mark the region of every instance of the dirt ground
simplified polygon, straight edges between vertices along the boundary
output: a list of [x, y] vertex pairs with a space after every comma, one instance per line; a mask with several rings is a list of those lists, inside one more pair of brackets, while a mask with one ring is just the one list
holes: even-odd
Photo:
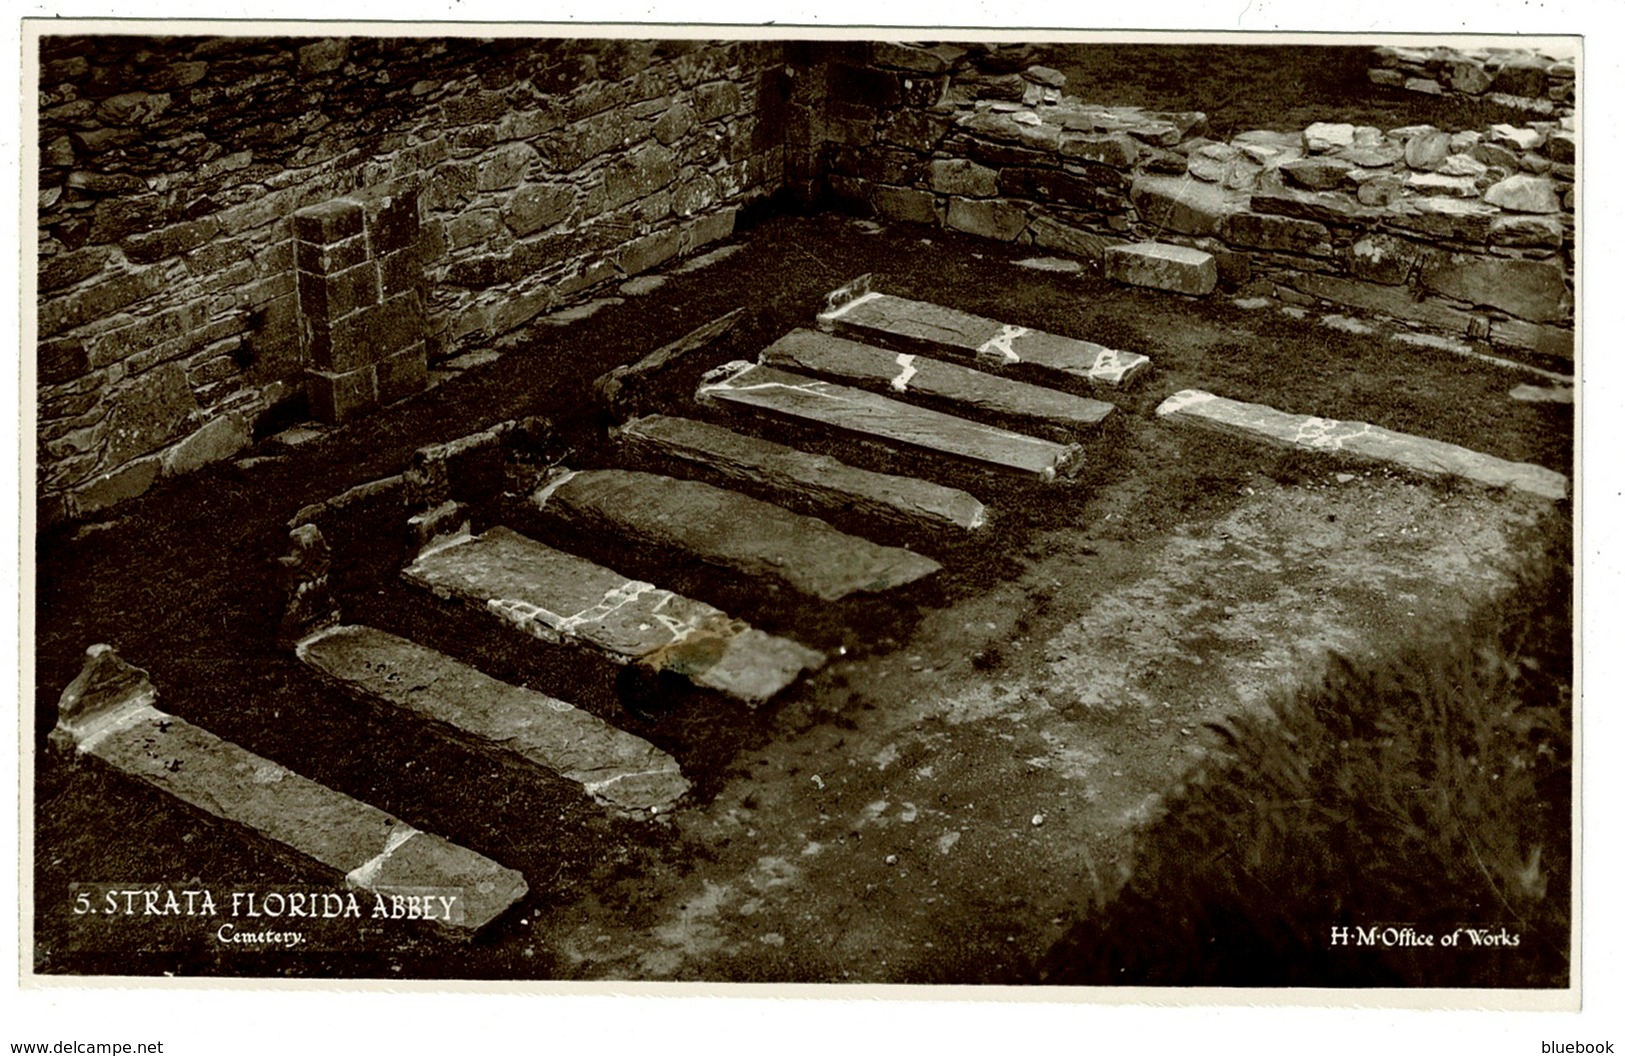
[[[1016, 267], [1031, 252], [946, 234], [825, 217], [772, 219], [737, 239], [743, 248], [565, 327], [537, 327], [496, 360], [391, 410], [288, 452], [271, 448], [166, 484], [102, 522], [40, 540], [36, 602], [36, 969], [45, 973], [1018, 983], [1071, 922], [1099, 906], [1124, 878], [1136, 824], [1153, 817], [1188, 766], [1219, 743], [1205, 726], [1313, 677], [1326, 650], [1372, 653], [1493, 599], [1550, 514], [1542, 503], [1181, 432], [1150, 414], [1167, 393], [1193, 386], [1294, 411], [1361, 419], [1569, 472], [1572, 408], [1508, 400], [1518, 376], [1446, 354], [1396, 354], [1383, 341], [1298, 320]], [[551, 415], [573, 465], [607, 459], [589, 380], [735, 307], [752, 307], [748, 323], [684, 371], [751, 352], [814, 316], [824, 292], [864, 271], [882, 288], [1151, 355], [1155, 372], [1118, 402], [1121, 426], [1088, 445], [1090, 470], [1076, 486], [1041, 488], [954, 469], [946, 475], [989, 503], [993, 526], [974, 541], [912, 540], [946, 566], [937, 583], [900, 601], [833, 610], [620, 546], [614, 568], [700, 596], [758, 624], [846, 654], [772, 705], [754, 712], [696, 693], [646, 715], [625, 710], [609, 665], [472, 625], [470, 615], [416, 596], [397, 581], [404, 543], [398, 506], [363, 507], [332, 537], [345, 619], [393, 630], [585, 707], [672, 752], [696, 785], [689, 804], [663, 825], [608, 820], [566, 782], [449, 744], [433, 732], [326, 692], [273, 641], [281, 603], [273, 558], [287, 549], [283, 523], [298, 507], [401, 469], [412, 449], [529, 413]], [[43, 750], [58, 694], [98, 640], [150, 671], [168, 711], [526, 873], [532, 895], [476, 943], [456, 946], [429, 934], [360, 943], [361, 949], [291, 954], [226, 954], [180, 923], [97, 950], [77, 949], [66, 918], [68, 884], [87, 881], [318, 884], [323, 878], [120, 776], [62, 764]], [[813, 445], [872, 468], [917, 472], [922, 464], [838, 440]], [[691, 377], [675, 370], [663, 399], [679, 401]]]

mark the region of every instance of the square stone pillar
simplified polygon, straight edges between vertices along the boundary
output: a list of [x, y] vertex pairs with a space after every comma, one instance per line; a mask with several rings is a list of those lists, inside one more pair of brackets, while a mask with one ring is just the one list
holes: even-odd
[[362, 193], [299, 210], [294, 216], [295, 254], [309, 399], [312, 416], [327, 423], [338, 423], [425, 389], [427, 377], [422, 268], [418, 248], [419, 227], [416, 194]]

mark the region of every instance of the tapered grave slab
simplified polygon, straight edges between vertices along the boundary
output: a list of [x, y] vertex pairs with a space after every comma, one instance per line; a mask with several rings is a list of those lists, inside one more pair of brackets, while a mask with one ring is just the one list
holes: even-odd
[[621, 451], [632, 459], [674, 458], [703, 468], [709, 476], [724, 483], [758, 488], [779, 502], [804, 501], [822, 509], [843, 511], [905, 527], [925, 526], [971, 532], [980, 528], [987, 522], [984, 504], [966, 492], [924, 480], [858, 468], [829, 457], [741, 434], [711, 423], [685, 418], [655, 415], [632, 420], [611, 434]]
[[792, 683], [803, 671], [817, 669], [825, 659], [820, 653], [792, 641], [765, 633], [708, 605], [636, 580], [499, 526], [473, 537], [457, 537], [424, 551], [402, 574], [409, 582], [490, 613], [514, 627], [543, 641], [589, 647], [622, 664], [638, 663], [656, 670], [668, 670], [752, 705], [762, 703]]
[[1075, 475], [1082, 464], [1082, 449], [975, 422], [861, 390], [770, 367], [735, 360], [707, 374], [696, 393], [699, 401], [828, 427], [858, 436], [944, 455], [1047, 481]]
[[1158, 417], [1214, 431], [1301, 450], [1333, 453], [1392, 464], [1428, 476], [1461, 478], [1497, 487], [1505, 487], [1554, 500], [1567, 496], [1568, 477], [1538, 465], [1511, 462], [1437, 440], [1392, 431], [1374, 425], [1286, 413], [1267, 406], [1228, 399], [1201, 390], [1184, 390], [1169, 397], [1157, 408]]
[[950, 308], [870, 291], [832, 307], [817, 317], [821, 330], [901, 351], [969, 357], [988, 369], [1002, 369], [1024, 365], [1039, 373], [1084, 380], [1096, 386], [1120, 387], [1150, 368], [1148, 356], [1110, 349], [1094, 343], [1010, 324]]
[[884, 387], [900, 396], [917, 395], [950, 404], [954, 413], [971, 414], [984, 412], [1061, 427], [1080, 433], [1094, 428], [1115, 409], [1112, 404], [1036, 385], [1029, 384], [914, 353], [889, 351], [818, 331], [796, 329], [767, 348], [759, 357], [763, 364], [850, 381], [865, 387]]
[[562, 471], [536, 492], [531, 502], [542, 514], [591, 536], [611, 535], [690, 554], [705, 562], [750, 576], [780, 579], [800, 592], [829, 602], [860, 594], [879, 593], [913, 583], [940, 570], [941, 566], [930, 558], [902, 548], [885, 546], [839, 531], [825, 522], [743, 494], [701, 482], [627, 470]]
[[495, 679], [464, 663], [406, 639], [367, 626], [340, 626], [314, 635], [297, 646], [298, 657], [330, 682], [356, 695], [381, 701], [453, 730], [458, 737], [479, 747], [506, 751], [580, 785], [592, 799], [618, 815], [645, 818], [670, 811], [690, 786], [675, 759], [647, 742], [569, 704], [542, 693]]
[[[477, 853], [420, 830], [376, 808], [320, 784], [155, 707], [156, 692], [138, 669], [127, 669], [140, 675], [137, 692], [125, 687], [87, 703], [73, 683], [65, 693], [51, 743], [80, 757], [91, 756], [200, 810], [342, 874], [350, 887], [384, 896], [438, 894], [456, 899], [429, 919], [457, 934], [473, 934], [528, 893], [523, 876]], [[93, 647], [92, 663], [106, 672], [107, 646]]]

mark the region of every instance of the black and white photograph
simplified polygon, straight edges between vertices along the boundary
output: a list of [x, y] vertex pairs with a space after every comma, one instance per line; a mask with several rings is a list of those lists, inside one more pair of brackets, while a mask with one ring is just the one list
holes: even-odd
[[26, 986], [401, 985], [788, 987], [805, 996], [1011, 994], [1066, 1002], [1233, 994], [1416, 995], [1558, 1010], [1580, 1008], [1579, 519], [1581, 152], [1587, 42], [1576, 32], [1300, 35], [737, 27], [62, 21], [23, 24], [21, 438], [20, 974]]

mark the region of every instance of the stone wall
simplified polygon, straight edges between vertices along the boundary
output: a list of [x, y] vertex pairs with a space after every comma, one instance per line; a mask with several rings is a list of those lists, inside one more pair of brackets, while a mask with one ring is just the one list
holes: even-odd
[[346, 196], [412, 200], [417, 210], [415, 312], [428, 360], [442, 358], [516, 328], [606, 281], [642, 271], [731, 232], [737, 207], [784, 186], [782, 45], [757, 42], [45, 37], [41, 43], [38, 352], [38, 453], [41, 524], [96, 510], [142, 492], [162, 475], [184, 472], [242, 449], [262, 424], [304, 399], [315, 336], [302, 326], [292, 214]]
[[1374, 49], [1368, 76], [1373, 84], [1429, 94], [1483, 97], [1498, 104], [1544, 116], [1572, 113], [1575, 100], [1575, 66], [1572, 60], [1555, 58], [1530, 49], [1457, 49], [1445, 47], [1415, 48], [1385, 46]]
[[[1064, 95], [1065, 79], [1056, 69], [1024, 65], [1024, 50], [876, 44], [862, 66], [852, 57], [799, 77], [825, 86], [829, 114], [821, 142], [808, 136], [802, 169], [821, 175], [827, 197], [896, 220], [945, 226], [988, 238], [1034, 244], [1098, 262], [1108, 246], [1151, 239], [1196, 247], [1216, 256], [1220, 280], [1227, 288], [1304, 304], [1325, 302], [1436, 331], [1491, 340], [1514, 349], [1572, 357], [1575, 141], [1572, 118], [1452, 133], [1425, 126], [1390, 129], [1323, 124], [1298, 132], [1249, 131], [1222, 142], [1208, 138], [1205, 115], [1092, 105]], [[861, 84], [861, 105], [840, 98], [841, 85]]]

